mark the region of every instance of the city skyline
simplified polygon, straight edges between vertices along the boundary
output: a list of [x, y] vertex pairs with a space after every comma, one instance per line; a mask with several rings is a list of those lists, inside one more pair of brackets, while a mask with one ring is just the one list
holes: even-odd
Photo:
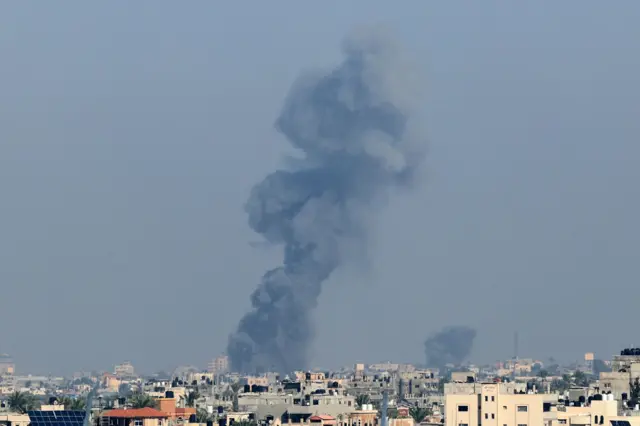
[[[192, 3], [189, 7], [162, 0], [152, 3], [78, 3], [67, 9], [56, 4], [15, 2], [0, 5], [3, 102], [0, 107], [0, 191], [3, 195], [0, 250], [4, 328], [0, 328], [0, 352], [9, 352], [25, 371], [72, 373], [75, 369], [106, 368], [125, 359], [154, 372], [181, 363], [202, 366], [226, 348], [227, 338], [250, 307], [248, 299], [264, 271], [282, 262], [279, 250], [266, 247], [249, 226], [243, 208], [252, 186], [272, 171], [295, 165], [295, 154], [273, 127], [292, 83], [303, 70], [338, 66], [343, 36], [362, 25], [385, 24], [424, 73], [427, 87], [415, 117], [428, 129], [428, 148], [424, 172], [412, 189], [391, 194], [388, 205], [376, 209], [367, 252], [336, 272], [326, 283], [313, 318], [317, 326], [315, 343], [309, 347], [311, 365], [340, 366], [358, 359], [422, 361], [425, 338], [450, 325], [471, 325], [478, 331], [470, 359], [483, 364], [513, 353], [513, 331], [519, 330], [518, 352], [536, 358], [576, 359], [588, 351], [608, 358], [629, 342], [626, 313], [635, 310], [640, 208], [634, 183], [640, 180], [637, 108], [640, 61], [635, 54], [640, 3], [604, 3], [599, 1], [514, 3], [465, 1], [463, 7], [446, 2], [411, 2], [402, 6], [382, 0], [301, 4], [260, 3], [247, 8], [239, 4]], [[603, 314], [615, 305], [616, 319]]]

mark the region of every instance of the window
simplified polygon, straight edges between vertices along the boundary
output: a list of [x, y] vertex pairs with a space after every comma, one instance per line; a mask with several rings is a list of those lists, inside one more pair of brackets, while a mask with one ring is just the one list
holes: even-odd
[[469, 407], [466, 405], [459, 405], [458, 408], [458, 412], [467, 412], [469, 411]]
[[134, 422], [134, 426], [143, 426], [143, 420], [141, 419], [135, 419]]
[[484, 417], [486, 418], [484, 419], [488, 419], [488, 413], [485, 413]]
[[527, 412], [528, 410], [528, 406], [520, 405], [521, 406], [517, 406], [517, 411], [520, 412]]
[[518, 424], [518, 426], [528, 426], [525, 424]]
[[491, 419], [495, 419], [495, 415], [493, 412], [491, 415]]
[[494, 402], [495, 401], [495, 397], [493, 396], [491, 396], [491, 401]]
[[461, 423], [457, 426], [468, 426], [468, 424], [462, 423]]
[[319, 400], [315, 399], [313, 401], [313, 405], [319, 405]]
[[488, 396], [485, 396], [485, 402], [488, 402]]

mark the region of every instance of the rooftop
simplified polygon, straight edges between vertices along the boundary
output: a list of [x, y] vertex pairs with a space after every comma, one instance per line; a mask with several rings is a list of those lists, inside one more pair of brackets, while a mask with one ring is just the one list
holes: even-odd
[[104, 417], [127, 418], [168, 418], [169, 416], [165, 413], [153, 408], [148, 407], [140, 409], [117, 409], [106, 411], [103, 415]]

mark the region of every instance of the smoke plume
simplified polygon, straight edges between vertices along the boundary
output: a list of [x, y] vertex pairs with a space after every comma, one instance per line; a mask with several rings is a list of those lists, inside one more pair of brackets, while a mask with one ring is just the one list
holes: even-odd
[[271, 370], [285, 373], [308, 367], [308, 351], [314, 336], [312, 315], [325, 280], [357, 250], [364, 250], [371, 217], [389, 189], [409, 183], [420, 162], [423, 138], [414, 135], [407, 121], [417, 89], [399, 51], [386, 34], [378, 29], [368, 29], [348, 36], [343, 45], [344, 61], [331, 72], [304, 72], [291, 88], [275, 127], [302, 154], [288, 169], [274, 171], [253, 188], [245, 207], [251, 227], [270, 243], [284, 245], [283, 264], [266, 272], [250, 299], [252, 308], [241, 320], [235, 333], [230, 336], [227, 351], [235, 371]]
[[476, 330], [465, 326], [454, 326], [447, 327], [429, 337], [425, 342], [425, 352], [427, 360], [427, 365], [430, 367], [444, 368], [447, 364], [459, 365], [468, 357], [471, 352], [476, 334]]

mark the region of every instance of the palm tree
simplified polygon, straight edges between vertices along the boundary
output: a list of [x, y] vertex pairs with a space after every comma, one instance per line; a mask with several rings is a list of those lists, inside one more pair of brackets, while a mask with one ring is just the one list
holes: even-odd
[[196, 390], [189, 392], [182, 396], [181, 399], [183, 400], [186, 407], [195, 407], [197, 402], [200, 398], [201, 397], [200, 393]]
[[589, 385], [589, 380], [585, 373], [581, 371], [577, 370], [576, 372], [575, 370], [573, 377], [574, 381], [577, 386], [585, 387]]
[[208, 413], [207, 410], [203, 409], [197, 409], [196, 414], [196, 419], [198, 423], [208, 423], [206, 422], [211, 421], [215, 420], [214, 415]]
[[387, 417], [393, 419], [397, 418], [398, 416], [398, 412], [397, 408], [388, 408], [387, 411]]
[[421, 407], [415, 406], [411, 407], [409, 411], [409, 415], [413, 418], [414, 422], [418, 424], [422, 422], [429, 414], [431, 414], [429, 409]]
[[356, 401], [355, 401], [358, 407], [362, 409], [362, 408], [365, 404], [369, 404], [370, 400], [370, 399], [369, 395], [365, 394], [361, 394], [356, 397]]
[[67, 396], [61, 397], [56, 397], [58, 404], [63, 405], [65, 410], [76, 411], [84, 411], [86, 407], [86, 403], [85, 400], [77, 398], [71, 398]]
[[129, 402], [132, 408], [137, 409], [150, 407], [151, 408], [156, 408], [158, 402], [154, 398], [149, 395], [141, 393], [136, 393], [130, 398]]
[[239, 405], [238, 396], [240, 389], [244, 386], [239, 382], [235, 382], [230, 385], [233, 395], [232, 408], [234, 412], [238, 412], [239, 410]]
[[9, 406], [12, 410], [21, 414], [25, 414], [27, 411], [35, 409], [37, 405], [37, 401], [35, 397], [29, 393], [16, 391], [12, 393], [9, 397], [7, 402]]

